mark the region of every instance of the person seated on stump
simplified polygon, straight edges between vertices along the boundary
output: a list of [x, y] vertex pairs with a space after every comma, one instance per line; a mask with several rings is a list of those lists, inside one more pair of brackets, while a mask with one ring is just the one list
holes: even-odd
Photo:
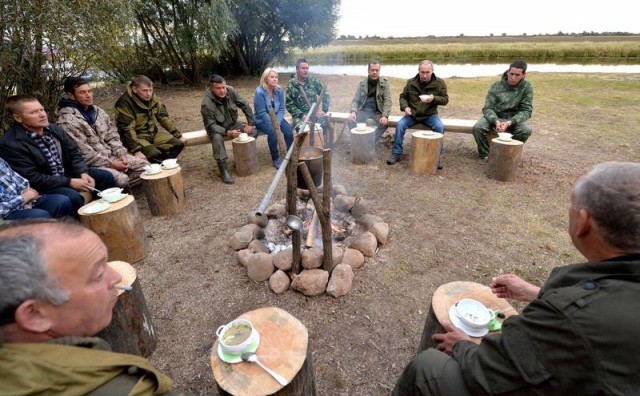
[[350, 129], [355, 128], [357, 123], [365, 122], [371, 118], [376, 125], [376, 128], [374, 132], [376, 141], [386, 131], [392, 103], [390, 85], [386, 77], [380, 77], [380, 63], [376, 60], [371, 60], [368, 65], [368, 77], [362, 80], [357, 87], [352, 100], [350, 111], [348, 118], [348, 125]]
[[[293, 125], [296, 126], [303, 122], [312, 105], [317, 102], [319, 96], [322, 91], [323, 85], [317, 77], [309, 74], [309, 62], [302, 58], [297, 60], [296, 65], [296, 73], [291, 75], [286, 88], [286, 101], [285, 105], [287, 110], [291, 115], [293, 120]], [[316, 108], [314, 113], [310, 122], [317, 122], [323, 125], [324, 121], [323, 116], [329, 111], [330, 99], [329, 93], [325, 90], [321, 100], [321, 105]]]
[[16, 95], [7, 99], [6, 108], [13, 118], [14, 122], [10, 129], [0, 139], [0, 154], [11, 167], [15, 171], [27, 180], [32, 188], [43, 194], [61, 194], [67, 196], [71, 201], [74, 213], [86, 203], [80, 192], [91, 192], [96, 197], [94, 189], [103, 190], [115, 186], [115, 181], [110, 172], [87, 166], [73, 140], [55, 124], [49, 123], [46, 111], [37, 98], [27, 95]]
[[500, 275], [491, 281], [491, 290], [499, 297], [528, 302], [521, 314], [508, 317], [503, 324], [501, 333], [486, 336], [478, 346], [463, 332], [444, 320], [442, 324], [447, 333], [433, 335], [438, 349], [429, 349], [416, 356], [403, 372], [392, 395], [529, 395], [589, 395], [640, 394], [640, 339], [640, 321], [635, 313], [640, 299], [640, 163], [611, 162], [597, 165], [577, 182], [572, 191], [568, 215], [568, 232], [574, 246], [589, 262], [558, 267], [553, 270], [542, 287], [537, 287], [512, 274]]
[[148, 360], [139, 356], [111, 352], [108, 342], [92, 336], [109, 325], [118, 296], [118, 290], [114, 286], [121, 281], [121, 276], [107, 265], [107, 248], [97, 234], [79, 224], [49, 220], [14, 222], [0, 228], [0, 355], [0, 387], [3, 394], [22, 395], [176, 395], [171, 390], [172, 381], [154, 368]]
[[71, 201], [67, 196], [59, 194], [40, 195], [36, 190], [30, 187], [28, 181], [12, 170], [8, 164], [0, 157], [0, 219], [7, 220], [13, 220], [29, 218], [52, 218], [71, 216], [75, 215]]
[[[438, 115], [438, 106], [447, 105], [449, 100], [446, 83], [434, 74], [434, 64], [428, 60], [424, 60], [419, 63], [419, 73], [413, 78], [408, 80], [399, 98], [400, 108], [405, 114], [398, 123], [395, 129], [394, 143], [391, 154], [387, 160], [387, 164], [392, 165], [401, 160], [403, 152], [403, 143], [405, 131], [418, 123], [422, 123], [435, 132], [444, 133], [444, 125]], [[444, 145], [441, 145], [440, 157], [443, 153]], [[443, 169], [439, 158], [438, 169]]]
[[531, 83], [525, 80], [527, 65], [524, 61], [515, 61], [510, 66], [508, 70], [504, 72], [501, 80], [493, 83], [488, 91], [483, 109], [483, 117], [477, 121], [473, 128], [474, 137], [477, 144], [480, 159], [480, 163], [486, 163], [489, 155], [489, 143], [486, 135], [494, 129], [498, 132], [508, 132], [512, 134], [512, 138], [525, 143], [532, 133], [532, 129], [527, 121], [531, 118], [533, 110], [533, 88]]
[[[223, 183], [232, 184], [236, 181], [229, 172], [227, 166], [227, 152], [224, 144], [225, 140], [237, 138], [241, 132], [256, 138], [258, 132], [254, 125], [254, 115], [248, 101], [234, 88], [226, 84], [224, 77], [216, 74], [210, 76], [208, 85], [205, 89], [204, 95], [201, 105], [201, 113], [205, 129], [212, 143], [213, 156], [218, 166]], [[246, 122], [238, 120], [238, 107], [242, 110], [246, 118]]]
[[[165, 159], [178, 157], [184, 147], [185, 140], [180, 132], [173, 124], [165, 107], [154, 94], [153, 82], [147, 77], [143, 75], [136, 75], [126, 86], [126, 92], [116, 101], [115, 108], [117, 113], [116, 123], [121, 140], [130, 153], [141, 159], [151, 162], [160, 163]], [[158, 128], [159, 123], [165, 130]]]
[[138, 184], [141, 180], [139, 176], [150, 163], [145, 159], [129, 154], [127, 149], [123, 145], [115, 125], [108, 114], [101, 108], [94, 105], [94, 95], [88, 81], [77, 77], [70, 77], [65, 80], [64, 87], [66, 97], [61, 98], [58, 104], [57, 123], [76, 143], [86, 163], [91, 166], [108, 171], [113, 175], [117, 185], [124, 188]]
[[291, 126], [285, 118], [284, 93], [283, 89], [278, 84], [278, 73], [272, 68], [267, 68], [263, 73], [260, 81], [260, 85], [255, 89], [254, 97], [255, 123], [257, 129], [267, 135], [268, 144], [272, 161], [275, 168], [279, 169], [281, 165], [281, 160], [278, 149], [278, 145], [276, 133], [269, 111], [273, 109], [288, 150], [293, 142], [293, 138]]

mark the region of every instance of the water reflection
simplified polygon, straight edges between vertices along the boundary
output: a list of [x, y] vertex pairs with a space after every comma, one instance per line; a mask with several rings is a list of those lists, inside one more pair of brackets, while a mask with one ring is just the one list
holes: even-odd
[[[640, 65], [623, 65], [619, 64], [613, 65], [577, 64], [529, 64], [527, 72], [556, 73], [640, 73]], [[501, 75], [508, 68], [508, 63], [498, 64], [441, 64], [435, 63], [435, 74], [440, 78], [463, 77], [481, 77]], [[366, 63], [361, 65], [316, 65], [312, 63], [310, 69], [311, 73], [322, 74], [329, 74], [367, 76], [367, 68]], [[400, 78], [410, 78], [417, 74], [417, 62], [413, 64], [382, 64], [381, 75]], [[280, 66], [275, 68], [279, 73], [291, 73], [295, 72], [295, 66]]]

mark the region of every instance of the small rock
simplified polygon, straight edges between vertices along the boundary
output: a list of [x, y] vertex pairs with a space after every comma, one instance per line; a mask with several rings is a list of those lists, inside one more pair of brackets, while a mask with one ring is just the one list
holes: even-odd
[[243, 249], [236, 252], [236, 258], [238, 262], [246, 268], [249, 260], [251, 256], [253, 256], [254, 252], [249, 249]]
[[283, 217], [286, 213], [286, 208], [284, 204], [280, 203], [275, 203], [270, 206], [265, 210], [265, 214], [266, 214], [268, 218], [278, 218]]
[[374, 257], [377, 246], [377, 238], [370, 232], [365, 232], [356, 238], [351, 242], [350, 247], [358, 250], [368, 257]]
[[347, 191], [345, 187], [343, 185], [337, 184], [335, 184], [331, 187], [333, 187], [333, 191], [334, 191], [336, 195], [347, 195]]
[[273, 264], [272, 255], [265, 253], [257, 253], [250, 257], [247, 266], [247, 272], [248, 276], [252, 281], [257, 282], [261, 282], [267, 280], [275, 270]]
[[302, 267], [306, 269], [310, 269], [319, 268], [322, 266], [323, 256], [323, 252], [321, 249], [314, 248], [308, 249], [303, 251], [301, 257]]
[[362, 198], [358, 198], [352, 208], [351, 207], [351, 212], [354, 217], [358, 218], [366, 214], [371, 213], [372, 209], [371, 211], [370, 205], [368, 201]]
[[375, 236], [380, 245], [384, 245], [387, 241], [389, 232], [389, 227], [387, 223], [381, 222], [376, 222], [371, 226], [370, 230]]
[[328, 283], [326, 293], [336, 298], [342, 296], [346, 295], [351, 289], [353, 283], [354, 275], [352, 267], [347, 264], [340, 264], [335, 267], [331, 273], [331, 278]]
[[283, 271], [289, 271], [292, 267], [292, 255], [293, 249], [287, 249], [279, 252], [273, 256], [273, 262], [275, 267]]
[[249, 244], [248, 249], [250, 250], [254, 253], [260, 253], [258, 252], [266, 253], [270, 253], [270, 251], [268, 247], [264, 245], [265, 244], [258, 240], [254, 240]]
[[342, 263], [350, 265], [354, 269], [358, 269], [364, 265], [365, 259], [363, 253], [358, 250], [350, 248], [347, 248], [344, 254], [342, 259]]
[[299, 275], [295, 277], [291, 285], [292, 289], [300, 292], [307, 296], [317, 296], [322, 294], [325, 292], [329, 276], [329, 272], [319, 269], [312, 269], [308, 270], [303, 270]]
[[286, 273], [281, 270], [278, 270], [272, 274], [269, 278], [269, 285], [272, 291], [276, 294], [281, 294], [285, 292], [289, 289], [291, 282], [289, 278]]
[[356, 202], [356, 198], [351, 196], [343, 195], [337, 195], [334, 200], [334, 205], [336, 209], [337, 210], [341, 212], [347, 213], [351, 210]]
[[252, 233], [254, 239], [262, 239], [265, 237], [265, 233], [263, 229], [259, 226], [255, 224], [251, 223], [247, 224], [240, 229], [241, 232], [247, 231]]
[[240, 230], [234, 234], [231, 238], [229, 242], [230, 247], [236, 251], [247, 248], [253, 239], [253, 232], [246, 230]]
[[342, 263], [342, 259], [344, 252], [344, 251], [341, 247], [334, 245], [332, 245], [332, 262], [331, 266], [328, 270], [330, 273], [338, 264]]
[[265, 215], [258, 216], [255, 211], [252, 211], [248, 216], [248, 223], [253, 224], [255, 224], [261, 227], [265, 227], [267, 225], [268, 221], [268, 217]]
[[365, 230], [370, 231], [373, 224], [378, 223], [384, 222], [379, 216], [371, 214], [366, 214], [362, 216], [361, 216], [355, 221], [365, 229]]

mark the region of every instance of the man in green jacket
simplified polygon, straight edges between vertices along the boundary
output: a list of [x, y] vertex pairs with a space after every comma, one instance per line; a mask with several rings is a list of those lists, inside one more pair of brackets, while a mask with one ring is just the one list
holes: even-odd
[[[434, 66], [432, 62], [428, 60], [424, 60], [419, 63], [419, 73], [413, 78], [408, 80], [402, 93], [399, 98], [401, 111], [405, 114], [396, 126], [393, 149], [391, 154], [387, 160], [387, 164], [392, 165], [401, 160], [403, 152], [403, 143], [405, 131], [418, 123], [422, 123], [434, 131], [440, 133], [444, 134], [444, 125], [438, 115], [438, 106], [443, 105], [447, 105], [449, 100], [446, 83], [434, 74]], [[438, 169], [442, 169], [441, 163], [439, 158], [438, 165]], [[443, 145], [441, 148], [440, 158], [443, 152]]]
[[514, 61], [503, 75], [500, 81], [493, 83], [487, 94], [483, 110], [483, 117], [473, 126], [473, 132], [477, 145], [481, 163], [486, 163], [489, 152], [489, 146], [487, 135], [493, 128], [498, 132], [510, 132], [515, 139], [525, 143], [533, 131], [527, 121], [531, 117], [533, 109], [533, 88], [530, 82], [525, 80], [527, 65], [524, 61]]
[[107, 265], [107, 249], [97, 234], [79, 224], [43, 220], [36, 222], [15, 222], [0, 228], [0, 326], [0, 394], [15, 395], [174, 395], [170, 388], [172, 381], [155, 369], [147, 359], [137, 356], [112, 352], [105, 341], [93, 336], [109, 324], [118, 295], [115, 285], [121, 281], [121, 276]]
[[[317, 77], [309, 74], [309, 63], [304, 59], [299, 59], [296, 63], [296, 73], [292, 75], [287, 85], [285, 96], [285, 106], [288, 112], [292, 115], [293, 121], [293, 125], [298, 125], [303, 121], [313, 104], [317, 102], [323, 86]], [[318, 122], [322, 122], [324, 114], [329, 111], [330, 99], [329, 93], [325, 90], [320, 105], [315, 110], [314, 116]]]
[[368, 119], [372, 119], [376, 124], [375, 136], [376, 140], [386, 131], [391, 108], [391, 93], [389, 84], [386, 77], [380, 77], [380, 63], [376, 60], [372, 60], [368, 65], [368, 77], [362, 80], [356, 89], [351, 105], [348, 121], [349, 128], [355, 128], [357, 123], [364, 122]]
[[[153, 83], [148, 77], [136, 74], [126, 88], [126, 92], [117, 100], [115, 107], [117, 112], [116, 123], [121, 140], [130, 153], [141, 159], [145, 159], [151, 162], [161, 163], [164, 159], [177, 157], [183, 149], [185, 141], [180, 132], [174, 125], [170, 118], [165, 106], [157, 98], [153, 92]], [[165, 130], [158, 129], [158, 122]]]
[[[241, 133], [245, 133], [253, 137], [257, 136], [258, 131], [254, 125], [254, 115], [248, 101], [244, 98], [232, 87], [227, 85], [222, 76], [214, 74], [210, 77], [208, 86], [205, 90], [201, 106], [201, 113], [206, 132], [212, 142], [213, 156], [217, 163], [223, 182], [227, 184], [233, 184], [235, 180], [228, 171], [226, 162], [228, 157], [224, 143], [227, 140], [237, 138]], [[238, 120], [238, 108], [245, 114], [246, 122]]]
[[492, 280], [491, 289], [499, 297], [528, 302], [521, 314], [512, 316], [504, 321], [501, 333], [486, 336], [478, 346], [466, 334], [446, 321], [442, 323], [447, 333], [433, 335], [438, 347], [422, 352], [407, 366], [393, 391], [394, 395], [608, 395], [640, 395], [640, 339], [640, 321], [637, 314], [640, 297], [640, 163], [611, 162], [597, 165], [577, 182], [571, 194], [568, 231], [574, 245], [589, 262], [559, 267], [553, 270], [541, 289], [512, 274], [498, 276]]

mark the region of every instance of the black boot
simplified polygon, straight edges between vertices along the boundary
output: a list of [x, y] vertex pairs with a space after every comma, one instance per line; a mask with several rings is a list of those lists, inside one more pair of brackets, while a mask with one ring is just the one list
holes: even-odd
[[217, 163], [221, 176], [223, 182], [227, 184], [234, 184], [235, 180], [232, 176], [227, 169], [226, 162], [227, 161], [218, 161]]

